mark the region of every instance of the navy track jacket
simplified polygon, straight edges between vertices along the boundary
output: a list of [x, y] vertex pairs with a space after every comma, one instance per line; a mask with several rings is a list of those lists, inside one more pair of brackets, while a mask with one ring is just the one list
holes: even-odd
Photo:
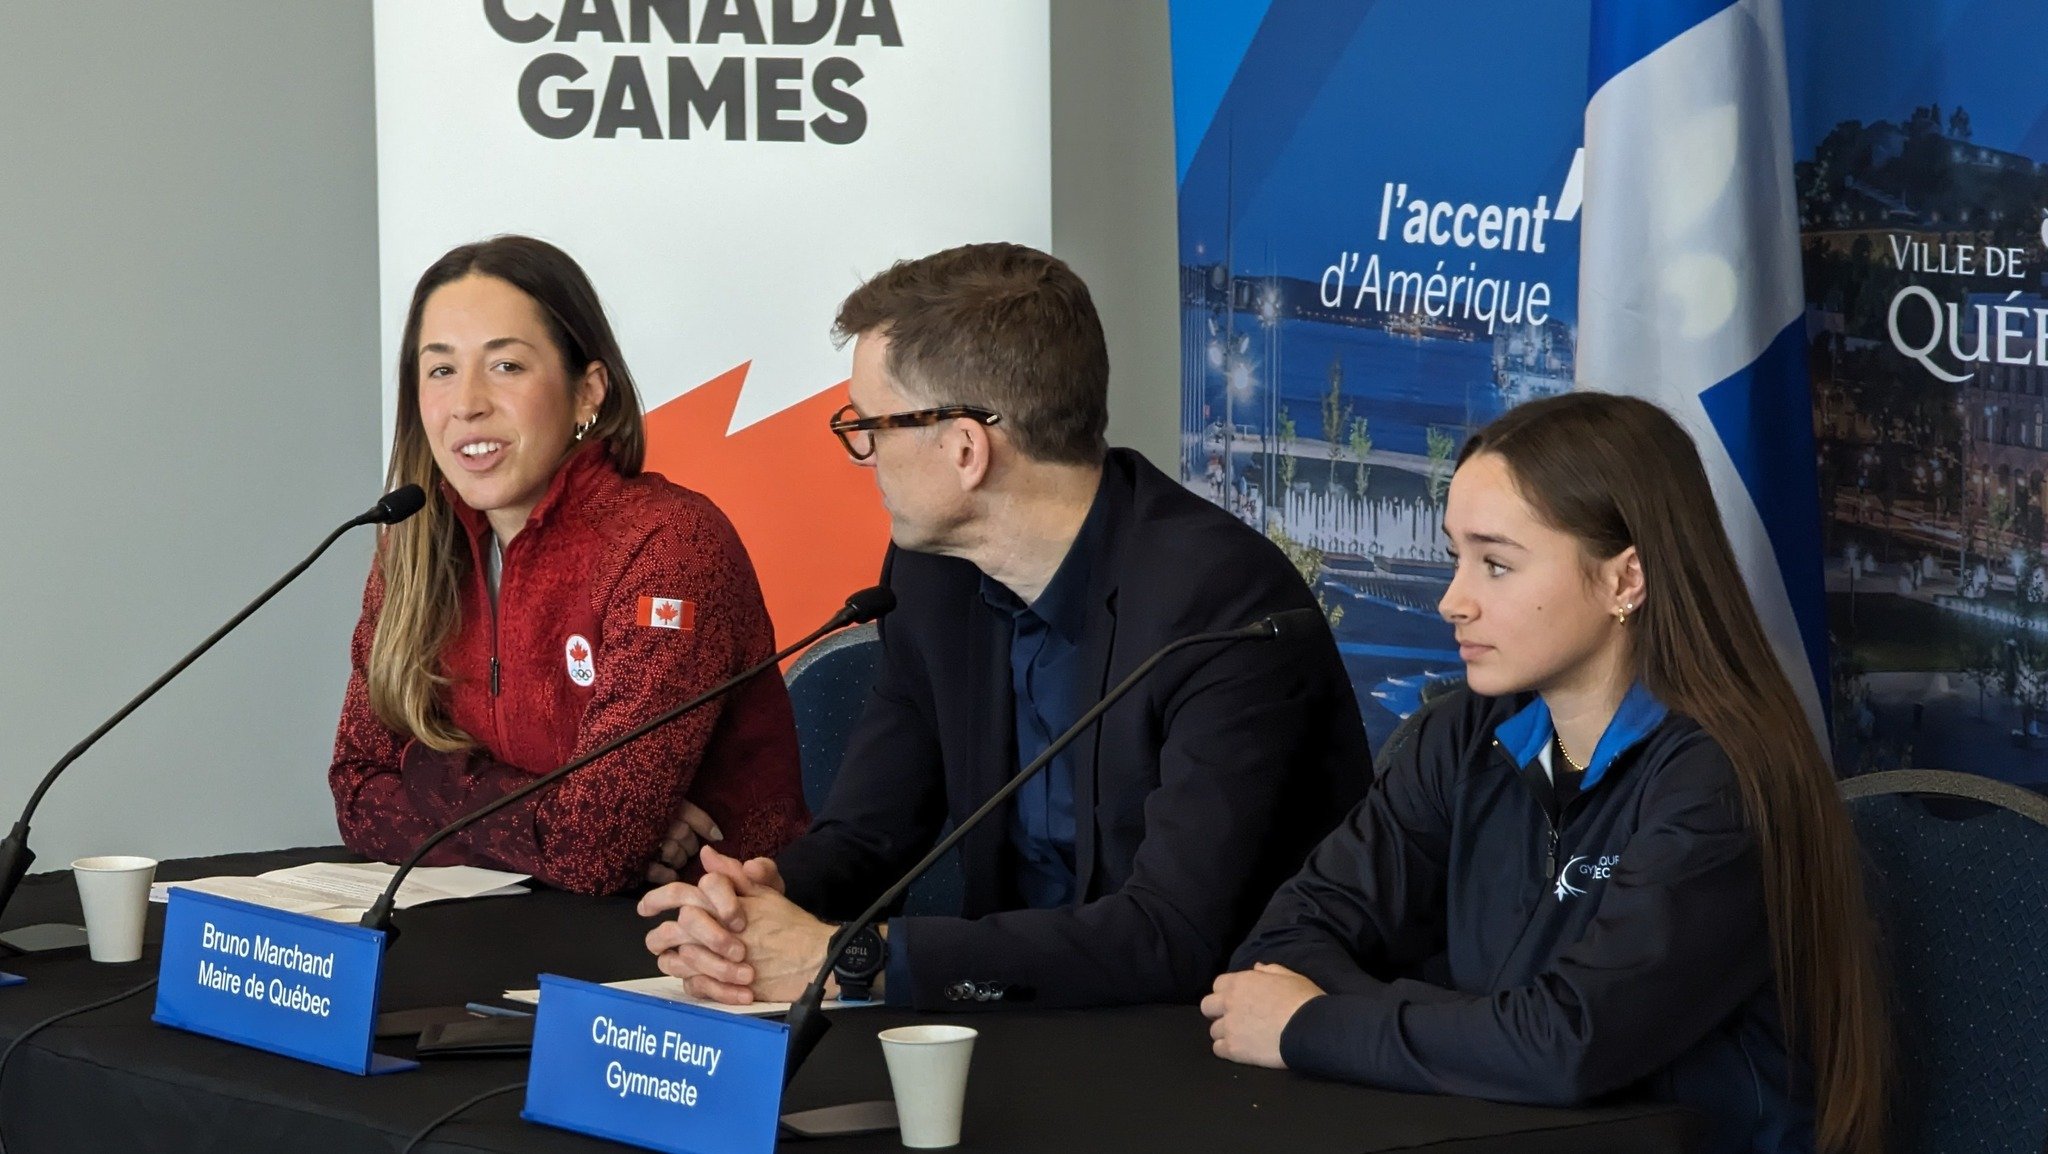
[[1489, 699], [1462, 689], [1436, 701], [1370, 793], [1276, 896], [1233, 960], [1234, 970], [1265, 962], [1284, 964], [1328, 991], [1296, 1012], [1282, 1035], [1281, 1056], [1294, 1071], [1395, 1089], [1554, 1105], [1581, 1103], [1625, 1090], [1700, 1110], [1709, 1151], [1810, 1151], [1813, 1142], [1807, 1066], [1789, 1059], [1777, 1003], [1756, 843], [1729, 760], [1699, 725], [1667, 710], [1639, 686], [1630, 692], [1597, 747], [1579, 791], [1552, 821], [1547, 769], [1552, 730], [1548, 709], [1535, 694]]

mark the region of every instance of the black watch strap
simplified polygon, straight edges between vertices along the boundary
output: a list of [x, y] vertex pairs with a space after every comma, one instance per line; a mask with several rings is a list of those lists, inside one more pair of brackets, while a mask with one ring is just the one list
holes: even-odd
[[853, 934], [835, 961], [833, 972], [839, 986], [841, 1000], [858, 1001], [872, 1001], [874, 981], [886, 970], [888, 961], [888, 942], [872, 925], [864, 926]]

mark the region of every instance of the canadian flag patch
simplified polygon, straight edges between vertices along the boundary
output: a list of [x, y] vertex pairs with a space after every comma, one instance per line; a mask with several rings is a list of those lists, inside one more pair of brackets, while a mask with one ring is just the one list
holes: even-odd
[[695, 604], [687, 600], [643, 595], [639, 598], [637, 620], [640, 626], [685, 631], [694, 629]]

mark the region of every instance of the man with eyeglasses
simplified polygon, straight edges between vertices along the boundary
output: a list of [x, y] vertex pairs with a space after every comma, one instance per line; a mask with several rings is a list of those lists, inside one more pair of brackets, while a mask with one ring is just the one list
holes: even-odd
[[[702, 880], [668, 884], [641, 900], [644, 915], [675, 913], [646, 937], [662, 968], [700, 997], [732, 1003], [795, 998], [823, 961], [834, 918], [853, 918], [931, 847], [945, 826], [974, 811], [1143, 659], [1174, 639], [1317, 603], [1276, 546], [1127, 450], [1106, 449], [1108, 352], [1088, 290], [1062, 261], [1023, 246], [983, 243], [900, 263], [861, 286], [841, 306], [834, 330], [855, 343], [848, 404], [831, 424], [851, 458], [873, 470], [893, 534], [882, 577], [900, 599], [881, 626], [882, 666], [827, 802], [809, 831], [775, 857], [740, 862], [704, 848]], [[1327, 627], [1309, 639], [1195, 648], [1168, 659], [959, 845], [965, 888], [959, 917], [897, 917], [858, 936], [836, 971], [837, 995], [935, 1011], [1021, 1002], [1065, 1006], [1199, 1000], [1276, 887], [1364, 793], [1371, 765], [1355, 697]]]

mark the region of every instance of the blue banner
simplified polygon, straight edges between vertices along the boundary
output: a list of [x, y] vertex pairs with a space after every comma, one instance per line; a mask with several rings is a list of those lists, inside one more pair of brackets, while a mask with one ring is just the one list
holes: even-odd
[[2048, 785], [2048, 102], [2029, 52], [2048, 35], [2048, 7], [1961, 0], [1580, 0], [1564, 5], [1467, 0], [1452, 19], [1429, 0], [1172, 0], [1183, 343], [1180, 478], [1280, 544], [1324, 602], [1377, 742], [1433, 688], [1463, 673], [1435, 608], [1450, 571], [1438, 524], [1453, 453], [1472, 430], [1515, 402], [1579, 386], [1655, 398], [1694, 433], [1759, 613], [1810, 716], [1826, 726], [1839, 773], [1931, 766]]
[[384, 939], [383, 934], [351, 924], [340, 924], [176, 887], [169, 894], [154, 1022], [210, 1036], [355, 1074], [377, 1074], [415, 1068], [418, 1064], [371, 1053]]
[[1466, 0], [1452, 20], [1435, 1], [1173, 0], [1172, 16], [1179, 165], [1183, 402], [1180, 478], [1267, 535], [1292, 557], [1328, 613], [1376, 745], [1434, 684], [1464, 674], [1448, 629], [1435, 612], [1451, 571], [1439, 522], [1455, 452], [1469, 434], [1516, 401], [1572, 388], [1578, 304], [1578, 159], [1588, 87], [1588, 12], [1585, 6]]
[[787, 1026], [543, 974], [523, 1118], [531, 1121], [674, 1154], [769, 1154], [775, 1147], [788, 1037]]
[[2048, 7], [1964, 0], [1807, 0], [1786, 9], [1806, 308], [1803, 347], [1815, 384], [1829, 633], [1833, 642], [1837, 765], [1847, 772], [1921, 766], [1966, 771], [2038, 786], [2048, 782], [2048, 556], [2043, 556], [2048, 483], [2048, 89], [2041, 84], [2038, 46], [2048, 39]]

